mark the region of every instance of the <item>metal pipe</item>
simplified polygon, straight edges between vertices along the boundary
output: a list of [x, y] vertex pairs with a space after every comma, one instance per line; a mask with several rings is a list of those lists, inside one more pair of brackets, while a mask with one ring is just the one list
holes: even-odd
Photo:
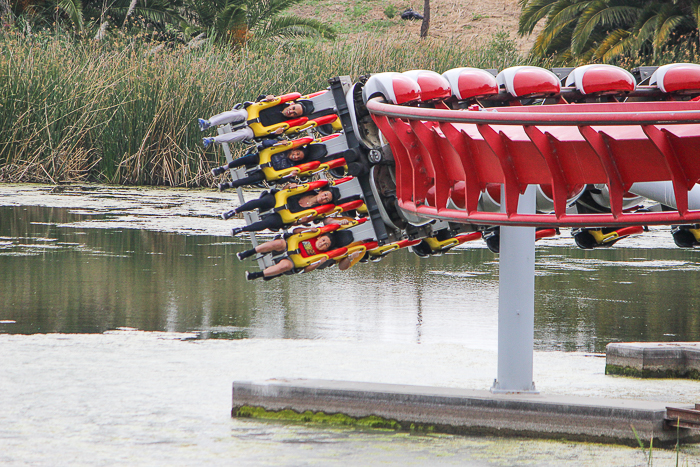
[[[380, 98], [372, 98], [367, 103], [367, 108], [372, 114], [404, 119], [412, 119], [443, 122], [478, 124], [561, 126], [622, 125], [656, 125], [690, 123], [700, 123], [700, 105], [694, 103], [682, 102], [610, 103], [606, 104], [566, 104], [526, 107], [529, 111], [522, 111], [523, 107], [506, 107], [483, 109], [476, 111], [450, 110], [392, 105], [380, 102]], [[589, 109], [600, 109], [595, 112]]]
[[[649, 199], [670, 207], [677, 209], [677, 205], [672, 182], [668, 181], [658, 181], [656, 182], [640, 182], [632, 184], [629, 190], [632, 193]], [[700, 185], [695, 185], [688, 193], [688, 207], [691, 211], [700, 209]]]

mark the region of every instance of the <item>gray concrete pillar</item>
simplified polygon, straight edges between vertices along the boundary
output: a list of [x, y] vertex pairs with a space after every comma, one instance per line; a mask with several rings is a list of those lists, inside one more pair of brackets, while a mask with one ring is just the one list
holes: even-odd
[[[523, 227], [501, 226], [500, 231], [498, 333], [498, 364], [497, 377], [491, 390], [494, 393], [536, 393], [533, 376], [534, 326], [534, 293], [535, 227]], [[518, 213], [535, 213], [536, 195], [535, 186], [531, 185], [519, 198]], [[505, 196], [502, 192], [501, 210], [505, 210]]]

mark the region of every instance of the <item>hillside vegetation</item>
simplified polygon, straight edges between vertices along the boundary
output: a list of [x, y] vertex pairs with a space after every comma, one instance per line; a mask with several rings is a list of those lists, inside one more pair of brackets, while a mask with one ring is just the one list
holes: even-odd
[[[518, 64], [580, 64], [607, 58], [628, 68], [643, 64], [697, 61], [697, 8], [688, 10], [689, 0], [648, 2], [556, 0], [431, 0], [431, 24], [427, 38], [419, 39], [420, 22], [399, 19], [406, 7], [422, 13], [423, 1], [385, 0], [115, 0], [0, 0], [0, 75], [0, 181], [56, 183], [74, 181], [183, 186], [211, 185], [210, 167], [221, 163], [214, 149], [203, 150], [196, 121], [263, 93], [312, 92], [326, 87], [328, 77], [414, 69], [441, 71], [460, 66], [501, 69]], [[569, 11], [566, 21], [558, 13]]]
[[0, 181], [56, 183], [74, 181], [182, 186], [208, 186], [212, 182], [209, 169], [221, 163], [214, 149], [203, 150], [196, 120], [231, 108], [235, 103], [253, 99], [261, 93], [281, 94], [292, 91], [306, 93], [325, 88], [329, 77], [340, 75], [358, 76], [375, 72], [418, 68], [441, 70], [462, 66], [501, 68], [523, 62], [513, 43], [498, 35], [482, 46], [473, 47], [433, 40], [422, 41], [419, 47], [407, 37], [339, 39], [335, 41], [250, 42], [236, 51], [209, 42], [193, 49], [183, 46], [160, 48], [135, 36], [124, 36], [106, 42], [76, 41], [68, 36], [48, 32], [34, 35], [6, 34], [0, 41], [0, 73], [4, 78], [0, 83]]

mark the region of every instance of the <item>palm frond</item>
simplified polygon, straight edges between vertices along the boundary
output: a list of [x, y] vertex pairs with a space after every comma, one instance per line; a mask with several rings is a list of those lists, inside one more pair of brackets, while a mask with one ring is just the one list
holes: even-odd
[[550, 45], [554, 39], [561, 40], [563, 31], [566, 31], [565, 36], [570, 45], [571, 35], [580, 11], [585, 8], [589, 2], [581, 2], [573, 4], [566, 0], [563, 0], [554, 5], [548, 16], [546, 24], [543, 30], [538, 36], [533, 47], [533, 53], [541, 58], [543, 58], [552, 53], [553, 49]]
[[75, 28], [80, 32], [83, 28], [83, 11], [82, 13], [83, 6], [80, 0], [59, 0], [57, 4], [57, 8], [69, 17]]
[[301, 2], [303, 0], [244, 0], [240, 3], [246, 4], [247, 16], [247, 24], [250, 29], [255, 29], [259, 23], [265, 22], [272, 18], [282, 15], [287, 10], [291, 7]]
[[600, 0], [591, 4], [582, 14], [572, 35], [572, 51], [575, 55], [581, 53], [594, 30], [597, 28], [609, 29], [617, 27], [629, 28], [635, 23], [636, 19], [639, 15], [640, 9], [636, 7], [622, 6], [610, 7], [604, 1]]
[[587, 50], [575, 57], [576, 61], [580, 64], [584, 64], [591, 63], [593, 58], [595, 54], [595, 49], [593, 48], [588, 48]]
[[570, 2], [565, 0], [563, 1], [559, 1], [550, 11], [547, 18], [547, 24], [555, 24], [568, 23], [579, 18], [582, 12], [586, 10], [591, 2], [589, 1]]
[[692, 19], [694, 20], [694, 24], [696, 29], [700, 30], [700, 1], [696, 0], [693, 0], [691, 4], [691, 9]]
[[619, 56], [626, 51], [625, 46], [625, 41], [632, 36], [629, 30], [623, 29], [617, 29], [609, 34], [599, 45], [595, 51], [595, 57], [604, 62], [610, 62], [611, 59]]
[[563, 40], [569, 45], [565, 48], [569, 50], [571, 34], [573, 28], [570, 24], [566, 23], [565, 24], [551, 25], [545, 28], [538, 36], [533, 47], [533, 54], [537, 57], [544, 58], [553, 52], [550, 46], [554, 40]]
[[559, 1], [557, 0], [536, 0], [529, 3], [525, 0], [520, 0], [528, 3], [523, 6], [519, 20], [518, 34], [522, 36], [531, 33], [538, 22], [547, 16], [553, 5]]
[[633, 35], [634, 39], [633, 43], [637, 48], [641, 48], [641, 47], [644, 42], [648, 42], [653, 43], [657, 26], [658, 18], [657, 14], [646, 19], [646, 21], [637, 29], [633, 31]]
[[669, 40], [671, 35], [676, 29], [680, 25], [684, 24], [686, 18], [680, 15], [668, 16], [658, 27], [654, 39], [654, 50], [656, 51], [661, 49]]
[[313, 19], [303, 18], [296, 16], [283, 16], [285, 17], [274, 18], [270, 19], [263, 27], [254, 29], [256, 37], [269, 37], [277, 35], [288, 36], [301, 36], [318, 35], [330, 39], [335, 38], [335, 31], [332, 27]]
[[215, 22], [213, 26], [217, 33], [226, 35], [225, 34], [229, 31], [243, 27], [247, 28], [245, 19], [246, 15], [246, 10], [237, 2], [226, 2], [222, 10], [218, 12]]
[[152, 22], [166, 24], [168, 23], [173, 24], [177, 24], [181, 18], [176, 12], [154, 8], [142, 7], [136, 7], [130, 16], [140, 16]]

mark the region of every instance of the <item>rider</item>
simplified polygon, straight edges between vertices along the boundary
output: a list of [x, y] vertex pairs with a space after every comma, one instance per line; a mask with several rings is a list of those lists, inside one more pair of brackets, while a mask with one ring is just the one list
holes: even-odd
[[[304, 162], [307, 156], [307, 152], [306, 148], [299, 147], [279, 153], [271, 155], [270, 163], [274, 170], [279, 171], [293, 167]], [[252, 153], [234, 160], [226, 165], [213, 169], [212, 174], [216, 176], [225, 172], [225, 170], [241, 166], [252, 167], [259, 164], [259, 153]], [[235, 188], [241, 186], [258, 183], [267, 180], [264, 171], [257, 171], [251, 175], [229, 182], [224, 182], [219, 184], [219, 190], [222, 191], [229, 188]], [[292, 170], [289, 174], [290, 178], [295, 176], [300, 172], [297, 170]]]
[[[260, 110], [258, 118], [263, 127], [267, 127], [313, 113], [314, 109], [313, 103], [308, 100], [300, 100], [280, 104]], [[248, 112], [245, 108], [235, 109], [212, 116], [208, 120], [202, 119], [198, 120], [201, 132], [211, 127], [228, 123], [247, 122]], [[254, 139], [255, 135], [253, 131], [248, 125], [232, 132], [214, 137], [203, 138], [203, 143], [206, 148], [213, 143], [220, 144]], [[271, 102], [278, 98], [273, 95], [259, 96], [257, 102]], [[284, 128], [280, 127], [272, 133], [278, 135], [284, 133]]]
[[[287, 200], [287, 205], [290, 212], [294, 213], [317, 207], [321, 205], [332, 204], [341, 197], [337, 188], [332, 187], [324, 190], [314, 190], [291, 196]], [[270, 191], [264, 191], [259, 198], [251, 200], [236, 208], [223, 214], [222, 217], [228, 219], [239, 213], [256, 209], [260, 212], [264, 212], [275, 208], [276, 204], [275, 194], [278, 190], [274, 189]], [[279, 213], [275, 212], [265, 216], [259, 221], [243, 227], [239, 227], [232, 229], [232, 235], [236, 235], [242, 232], [253, 232], [266, 229], [277, 230], [284, 228], [285, 224], [282, 219]], [[287, 184], [283, 189], [296, 187], [296, 184]], [[307, 222], [309, 219], [301, 218], [299, 223]]]
[[[353, 176], [361, 174], [363, 170], [363, 165], [360, 161], [358, 151], [351, 149], [329, 154], [325, 144], [311, 144], [304, 146], [299, 146], [289, 150], [272, 154], [269, 158], [269, 165], [274, 171], [279, 172], [295, 167], [307, 162], [317, 161], [324, 163], [343, 158], [347, 174]], [[219, 167], [212, 169], [212, 174], [216, 176], [221, 175], [228, 169], [244, 166], [250, 169], [260, 164], [260, 152], [275, 145], [278, 141], [272, 140], [265, 140], [257, 146], [257, 152], [252, 152]], [[267, 170], [260, 170], [240, 179], [229, 182], [223, 182], [218, 185], [219, 191], [257, 183], [264, 181], [274, 181], [280, 178], [269, 177]], [[284, 174], [284, 178], [290, 178], [298, 175], [300, 171], [296, 168]]]
[[[335, 231], [304, 240], [298, 244], [298, 253], [303, 259], [339, 248], [350, 245], [354, 240], [351, 231]], [[246, 272], [246, 279], [253, 280], [261, 277], [268, 279], [287, 273], [295, 269], [294, 262], [288, 257], [284, 257], [275, 264], [259, 272]], [[254, 248], [237, 254], [238, 259], [242, 260], [258, 253], [276, 253], [281, 254], [287, 251], [288, 246], [287, 239], [279, 238], [259, 245]], [[356, 256], [364, 252], [354, 252], [341, 260], [338, 264], [339, 270], [345, 270], [352, 266]], [[310, 272], [322, 266], [324, 262], [318, 261], [303, 268], [303, 272]], [[295, 229], [295, 233], [305, 230], [303, 229]]]

